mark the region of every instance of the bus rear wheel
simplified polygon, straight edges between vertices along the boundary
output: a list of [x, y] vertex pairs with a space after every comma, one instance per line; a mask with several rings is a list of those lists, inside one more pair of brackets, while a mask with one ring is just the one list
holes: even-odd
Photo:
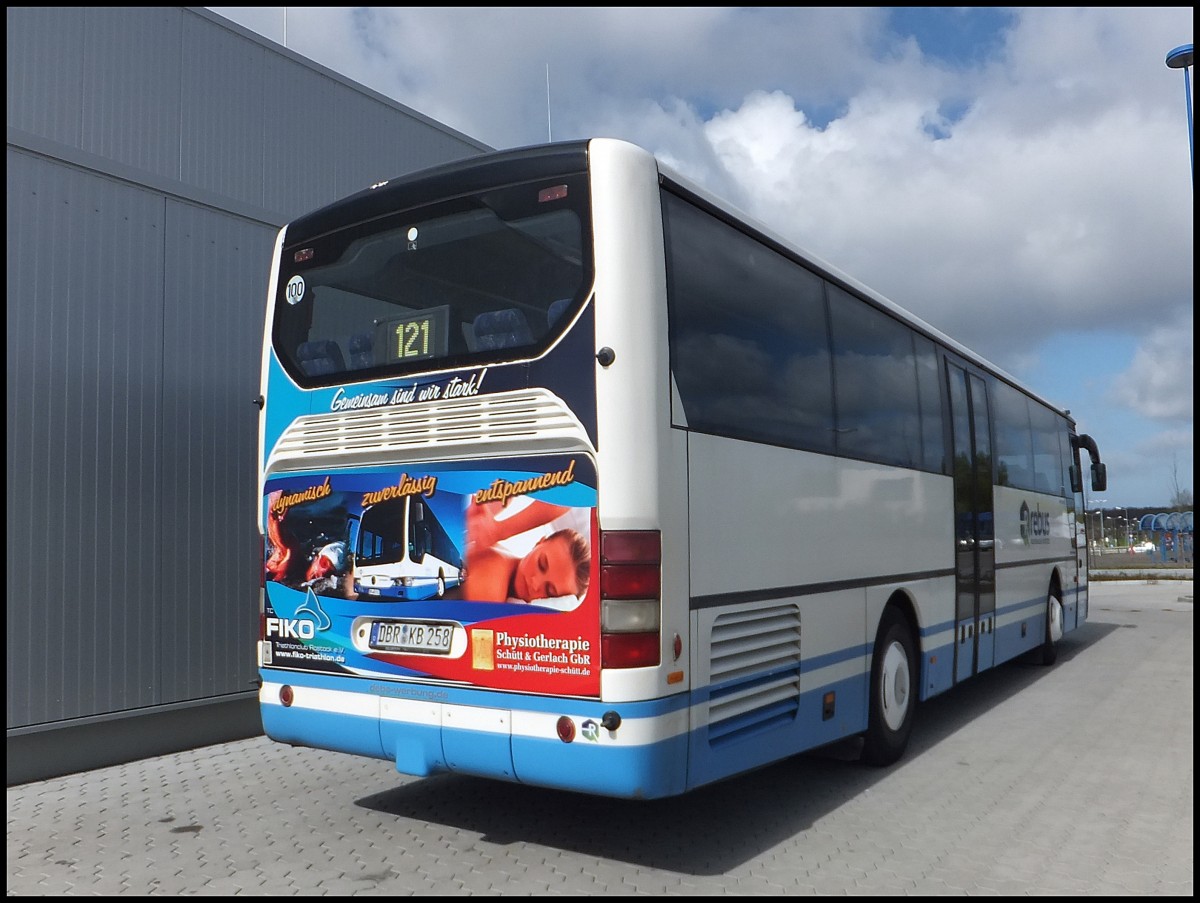
[[446, 582], [443, 574], [439, 572], [436, 588], [436, 598], [440, 599], [444, 596], [446, 588]]
[[917, 673], [914, 638], [907, 621], [896, 608], [889, 607], [882, 618], [874, 649], [870, 685], [868, 723], [861, 759], [869, 765], [884, 766], [892, 764], [904, 754], [911, 731], [916, 707]]

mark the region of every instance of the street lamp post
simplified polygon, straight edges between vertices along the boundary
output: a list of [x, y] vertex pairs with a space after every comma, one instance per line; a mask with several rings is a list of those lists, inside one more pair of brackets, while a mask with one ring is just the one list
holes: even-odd
[[1183, 70], [1184, 76], [1189, 144], [1189, 160], [1194, 184], [1194, 152], [1192, 107], [1190, 81], [1190, 70], [1193, 64], [1193, 44], [1189, 43], [1172, 49], [1167, 55], [1165, 61], [1168, 68]]
[[1104, 546], [1104, 531], [1103, 526], [1104, 510], [1102, 506], [1108, 501], [1102, 498], [1093, 498], [1089, 502], [1096, 507], [1089, 513], [1094, 513], [1097, 518], [1097, 530], [1093, 540], [1093, 544], [1098, 552], [1103, 550]]

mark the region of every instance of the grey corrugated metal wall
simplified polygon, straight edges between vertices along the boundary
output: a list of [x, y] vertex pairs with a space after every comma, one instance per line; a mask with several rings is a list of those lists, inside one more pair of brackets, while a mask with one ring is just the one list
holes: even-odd
[[7, 735], [9, 784], [256, 733], [259, 728], [253, 690], [260, 546], [255, 526], [257, 392], [266, 283], [274, 234], [281, 222], [382, 179], [488, 148], [198, 8], [8, 8], [7, 525]]

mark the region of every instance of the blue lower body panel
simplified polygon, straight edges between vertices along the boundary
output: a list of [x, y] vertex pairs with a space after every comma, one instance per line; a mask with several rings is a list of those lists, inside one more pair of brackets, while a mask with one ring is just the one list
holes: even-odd
[[298, 710], [277, 705], [260, 705], [265, 734], [270, 738], [279, 742], [347, 753], [375, 758], [387, 758], [381, 741], [378, 719], [347, 714]]
[[513, 739], [513, 756], [518, 780], [533, 785], [632, 799], [651, 799], [677, 795], [686, 791], [687, 753], [687, 734], [682, 734], [651, 744], [634, 747], [608, 748], [576, 742], [569, 745], [555, 739], [521, 737]]
[[[681, 696], [647, 702], [612, 705], [582, 699], [556, 699], [460, 688], [436, 688], [264, 669], [260, 708], [266, 736], [281, 742], [394, 761], [399, 772], [420, 776], [452, 772], [621, 798], [656, 798], [677, 795], [687, 789], [687, 697]], [[619, 709], [624, 724], [612, 732], [599, 724], [606, 711]], [[575, 726], [572, 742], [560, 740], [555, 725], [565, 715]], [[279, 687], [289, 685], [294, 702], [286, 707], [279, 700]]]

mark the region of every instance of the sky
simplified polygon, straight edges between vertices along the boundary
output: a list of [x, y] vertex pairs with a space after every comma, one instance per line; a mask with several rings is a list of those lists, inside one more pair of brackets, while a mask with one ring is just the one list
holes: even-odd
[[1193, 181], [1189, 102], [1184, 72], [1166, 67], [1167, 52], [1192, 41], [1192, 7], [1131, 8], [856, 8], [730, 7], [642, 8], [212, 7], [211, 11], [494, 149], [597, 136], [622, 138], [652, 151], [667, 165], [977, 352], [1075, 417], [1079, 431], [1095, 438], [1108, 471], [1108, 489], [1088, 499], [1099, 507], [1167, 507], [1179, 490], [1193, 492]]

